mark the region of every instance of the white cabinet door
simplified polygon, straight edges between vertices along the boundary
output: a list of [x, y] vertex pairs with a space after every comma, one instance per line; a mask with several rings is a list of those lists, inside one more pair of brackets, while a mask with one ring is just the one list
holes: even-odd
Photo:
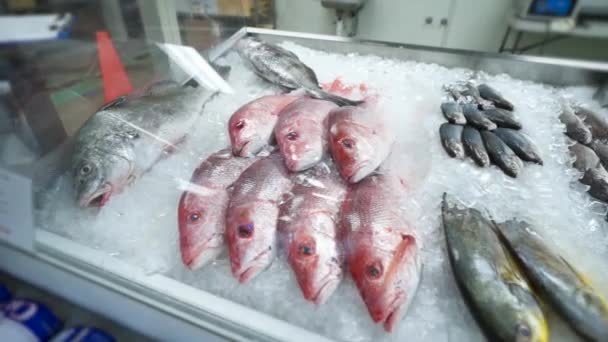
[[441, 20], [448, 18], [450, 3], [454, 0], [368, 0], [359, 14], [357, 37], [368, 39], [380, 40], [431, 46], [441, 46], [444, 38], [445, 26], [441, 24]]
[[507, 28], [507, 19], [513, 5], [512, 1], [500, 0], [453, 0], [453, 4], [450, 13], [446, 35], [446, 47], [472, 50], [497, 52]]

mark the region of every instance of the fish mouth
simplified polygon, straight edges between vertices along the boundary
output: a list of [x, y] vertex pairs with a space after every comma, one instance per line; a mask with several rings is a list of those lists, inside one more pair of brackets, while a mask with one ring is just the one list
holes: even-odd
[[199, 245], [195, 248], [182, 253], [182, 260], [184, 264], [188, 269], [192, 270], [196, 270], [205, 265], [217, 257], [221, 253], [222, 249], [222, 244], [215, 245], [211, 245], [211, 243], [213, 236], [207, 240]]
[[243, 157], [247, 157], [252, 155], [251, 153], [247, 153], [246, 147], [251, 143], [251, 141], [247, 141], [243, 143], [237, 148], [233, 148], [233, 154], [237, 156]]
[[353, 167], [351, 172], [347, 175], [347, 181], [350, 183], [356, 183], [362, 179], [363, 178], [360, 173], [361, 173], [362, 169], [363, 171], [370, 163], [366, 161], [358, 164]]
[[340, 283], [340, 278], [332, 277], [326, 281], [313, 296], [307, 299], [313, 302], [317, 305], [321, 305], [324, 304], [337, 288]]
[[260, 260], [264, 257], [270, 253], [270, 250], [266, 250], [259, 254], [252, 260], [247, 264], [253, 264], [253, 265], [241, 270], [233, 270], [233, 274], [239, 279], [239, 283], [243, 284], [249, 281], [255, 277], [260, 271], [264, 269], [267, 265], [256, 264], [256, 262]]
[[106, 183], [102, 187], [102, 188], [95, 192], [90, 196], [81, 200], [79, 205], [84, 208], [87, 207], [103, 207], [107, 203], [111, 196], [113, 190], [111, 185]]
[[388, 332], [392, 332], [397, 323], [400, 318], [403, 304], [405, 297], [403, 293], [398, 293], [395, 297], [388, 308], [391, 308], [386, 316], [383, 320], [378, 320], [383, 322], [384, 330]]

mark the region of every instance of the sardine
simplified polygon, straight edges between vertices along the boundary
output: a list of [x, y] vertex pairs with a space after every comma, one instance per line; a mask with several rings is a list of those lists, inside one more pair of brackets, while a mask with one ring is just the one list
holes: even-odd
[[346, 185], [335, 171], [323, 162], [311, 169], [300, 175], [302, 179], [295, 184], [291, 190], [291, 198], [281, 205], [278, 226], [281, 233], [284, 248], [287, 252], [287, 258], [302, 292], [306, 299], [320, 305], [327, 301], [339, 285], [343, 277], [344, 253], [342, 244], [344, 236], [337, 226], [338, 214], [346, 193]]
[[162, 82], [150, 87], [143, 95], [136, 97], [121, 97], [110, 103], [105, 105], [89, 119], [85, 123], [77, 133], [71, 162], [72, 174], [77, 200], [81, 207], [100, 207], [107, 203], [112, 194], [121, 192], [126, 186], [149, 169], [168, 151], [175, 149], [175, 145], [182, 141], [201, 113], [204, 103], [214, 94], [201, 88], [181, 87], [175, 84]]
[[478, 166], [484, 167], [488, 166], [490, 162], [489, 156], [484, 145], [483, 140], [479, 131], [474, 128], [469, 126], [465, 126], [463, 130], [462, 137], [462, 141], [466, 154], [472, 158]]
[[444, 148], [450, 157], [463, 159], [465, 151], [464, 150], [462, 137], [463, 133], [463, 126], [445, 123], [440, 126], [439, 132], [441, 141]]
[[352, 186], [347, 195], [341, 213], [341, 224], [347, 235], [347, 261], [352, 276], [374, 322], [381, 322], [387, 332], [393, 331], [401, 319], [405, 315], [418, 287], [422, 267], [419, 255], [419, 242], [414, 231], [405, 221], [399, 205], [405, 195], [405, 184], [394, 175], [388, 173], [380, 175], [373, 175]]
[[584, 107], [580, 106], [575, 106], [574, 108], [575, 114], [583, 120], [585, 124], [589, 127], [594, 139], [608, 139], [608, 119], [604, 113], [600, 113], [596, 112]]
[[226, 209], [228, 204], [230, 192], [229, 187], [235, 182], [242, 172], [254, 162], [256, 158], [241, 158], [233, 156], [230, 149], [225, 149], [212, 154], [196, 168], [186, 189], [180, 198], [178, 209], [178, 225], [180, 237], [180, 248], [183, 264], [193, 270], [199, 268], [216, 258], [224, 248], [224, 241]]
[[326, 155], [328, 150], [328, 142], [327, 117], [330, 111], [338, 107], [333, 103], [328, 101], [306, 98], [302, 98], [292, 103], [283, 109], [274, 130], [275, 137], [288, 169], [294, 172], [305, 170], [313, 166], [323, 159]]
[[276, 254], [277, 219], [279, 212], [279, 205], [283, 195], [290, 189], [292, 182], [284, 165], [284, 161], [279, 153], [274, 153], [255, 162], [241, 174], [235, 183], [226, 213], [226, 238], [228, 243], [232, 274], [242, 283], [249, 281], [271, 264]]
[[499, 230], [509, 248], [532, 284], [539, 290], [541, 295], [565, 320], [578, 333], [585, 338], [594, 341], [608, 341], [608, 306], [605, 300], [581, 275], [569, 262], [546, 245], [528, 223], [517, 221], [508, 221], [499, 225]]
[[443, 223], [449, 257], [453, 272], [460, 290], [470, 310], [485, 333], [489, 341], [548, 341], [548, 330], [546, 320], [538, 302], [525, 279], [501, 243], [494, 230], [493, 224], [476, 209], [460, 209], [449, 203], [444, 193], [442, 209]]
[[455, 102], [445, 102], [441, 104], [441, 109], [444, 116], [450, 123], [455, 124], [459, 124], [463, 125], [466, 124], [466, 119], [463, 113], [461, 105]]
[[479, 129], [488, 130], [492, 130], [497, 128], [497, 125], [486, 117], [482, 113], [475, 104], [470, 104], [463, 104], [463, 112], [466, 118], [467, 123]]
[[231, 142], [233, 153], [238, 156], [247, 157], [253, 156], [273, 141], [273, 130], [278, 119], [279, 113], [287, 106], [301, 97], [296, 96], [286, 95], [272, 95], [262, 97], [254, 100], [244, 105], [234, 112], [228, 122], [228, 131]]
[[484, 144], [492, 162], [496, 165], [501, 168], [504, 173], [509, 176], [515, 178], [523, 167], [523, 163], [513, 151], [499, 138], [493, 133], [489, 131], [481, 131], [484, 142]]
[[481, 97], [492, 102], [496, 107], [505, 109], [511, 111], [515, 110], [513, 104], [504, 98], [498, 91], [486, 84], [480, 84], [477, 88]]
[[334, 109], [329, 115], [328, 120], [330, 151], [343, 178], [350, 183], [356, 183], [376, 170], [388, 156], [394, 141], [394, 135], [381, 119], [375, 109], [359, 107], [348, 106]]
[[240, 40], [237, 44], [238, 52], [251, 64], [257, 75], [266, 80], [287, 90], [303, 89], [311, 96], [316, 98], [330, 101], [335, 103], [340, 106], [354, 106], [364, 102], [347, 99], [324, 91], [320, 87], [315, 72], [301, 61], [294, 53], [276, 45], [264, 42], [259, 39], [251, 37], [247, 37]]
[[600, 164], [600, 160], [599, 158], [592, 149], [586, 146], [579, 143], [575, 143], [574, 145], [569, 146], [570, 153], [574, 156], [575, 160], [572, 165], [578, 170], [582, 172], [586, 171], [586, 170], [598, 167]]
[[559, 117], [560, 121], [566, 125], [566, 135], [582, 144], [589, 144], [592, 140], [592, 134], [588, 127], [584, 123], [581, 118], [575, 115], [571, 108], [566, 105], [562, 105], [562, 111]]
[[510, 112], [506, 110], [499, 108], [490, 108], [492, 109], [487, 109], [482, 112], [483, 115], [493, 122], [499, 127], [509, 128], [518, 130], [522, 128], [522, 125], [516, 117]]
[[498, 128], [492, 132], [501, 139], [522, 160], [532, 162], [543, 165], [543, 162], [539, 150], [529, 137], [523, 133], [512, 129], [504, 128]]

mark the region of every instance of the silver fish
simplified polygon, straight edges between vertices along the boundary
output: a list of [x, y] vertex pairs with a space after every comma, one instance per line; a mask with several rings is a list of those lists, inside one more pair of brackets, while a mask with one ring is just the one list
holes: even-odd
[[579, 116], [590, 129], [594, 139], [608, 139], [608, 119], [605, 114], [596, 112], [584, 107], [580, 106], [575, 106], [574, 109], [576, 115]]
[[441, 125], [439, 130], [441, 142], [445, 150], [451, 158], [464, 158], [464, 148], [462, 142], [462, 138], [463, 126], [446, 123]]
[[534, 284], [544, 298], [566, 321], [574, 330], [587, 339], [595, 341], [608, 341], [608, 306], [605, 300], [581, 275], [575, 268], [560, 255], [550, 249], [528, 223], [512, 220], [498, 225], [501, 234], [530, 281]]
[[441, 109], [444, 116], [450, 123], [463, 125], [467, 122], [462, 110], [462, 107], [456, 102], [449, 101], [451, 102], [445, 102], [441, 104]]
[[584, 123], [581, 118], [575, 115], [573, 111], [569, 106], [564, 104], [562, 107], [562, 111], [559, 117], [560, 121], [566, 125], [566, 135], [582, 144], [589, 144], [592, 140], [592, 134], [588, 127]]
[[326, 92], [321, 89], [316, 75], [313, 70], [302, 62], [294, 53], [279, 46], [265, 42], [253, 37], [248, 37], [241, 40], [237, 43], [237, 50], [253, 67], [256, 74], [262, 78], [287, 90], [303, 89], [311, 96], [316, 98], [330, 101], [335, 103], [340, 106], [354, 106], [362, 103], [364, 101], [356, 101], [348, 99], [332, 94]]
[[483, 115], [493, 122], [499, 127], [509, 128], [518, 130], [522, 128], [522, 125], [516, 117], [511, 113], [503, 109], [499, 108], [490, 108], [492, 109], [487, 109], [482, 112]]
[[481, 97], [492, 102], [496, 107], [505, 109], [513, 112], [514, 107], [512, 103], [505, 99], [498, 91], [486, 84], [480, 84], [477, 88]]
[[544, 165], [538, 149], [536, 146], [528, 136], [516, 130], [505, 128], [498, 128], [492, 132], [499, 137], [504, 142], [516, 153], [519, 158], [525, 161], [533, 162], [542, 165]]
[[475, 104], [465, 104], [463, 107], [463, 112], [466, 118], [467, 123], [481, 130], [492, 130], [497, 128], [497, 125], [486, 117], [482, 113]]
[[132, 98], [122, 97], [104, 106], [83, 125], [77, 134], [71, 164], [74, 185], [78, 202], [82, 207], [103, 206], [109, 199], [112, 194], [120, 192], [124, 187], [149, 169], [168, 151], [174, 148], [186, 135], [200, 115], [204, 104], [213, 94], [201, 88], [180, 87], [175, 84], [160, 83], [149, 88], [144, 95]]
[[489, 156], [484, 145], [483, 140], [479, 131], [474, 128], [469, 126], [465, 126], [463, 130], [462, 137], [462, 142], [467, 155], [471, 157], [475, 162], [478, 166], [484, 167], [488, 166], [490, 162]]
[[593, 150], [586, 146], [579, 143], [575, 143], [575, 144], [569, 147], [570, 152], [575, 158], [573, 165], [575, 168], [584, 173], [586, 170], [598, 167], [600, 164], [600, 160]]
[[519, 157], [499, 138], [493, 133], [489, 131], [481, 131], [486, 149], [493, 163], [501, 168], [506, 175], [515, 178], [523, 167], [523, 164]]

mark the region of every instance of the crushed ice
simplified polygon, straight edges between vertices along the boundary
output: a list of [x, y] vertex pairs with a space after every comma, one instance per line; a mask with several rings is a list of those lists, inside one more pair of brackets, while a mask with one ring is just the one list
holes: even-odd
[[[229, 80], [236, 94], [218, 96], [206, 105], [204, 115], [177, 152], [163, 160], [122, 194], [114, 196], [101, 211], [75, 209], [66, 178], [39, 215], [38, 222], [44, 228], [105, 252], [140, 267], [147, 272], [160, 272], [190, 285], [256, 309], [328, 337], [346, 341], [414, 340], [419, 341], [472, 341], [484, 340], [456, 288], [446, 256], [444, 235], [440, 223], [440, 204], [443, 191], [454, 195], [462, 204], [486, 210], [497, 220], [501, 221], [515, 216], [535, 223], [542, 234], [554, 244], [588, 276], [604, 294], [608, 295], [608, 224], [603, 220], [607, 207], [585, 194], [587, 187], [575, 181], [581, 174], [571, 168], [563, 125], [558, 121], [559, 109], [556, 93], [599, 109], [591, 99], [592, 91], [590, 87], [553, 88], [546, 85], [514, 79], [506, 75], [488, 75], [464, 69], [450, 69], [437, 65], [351, 54], [343, 55], [316, 51], [286, 41], [282, 46], [292, 51], [315, 70], [321, 83], [330, 82], [339, 77], [346, 84], [364, 84], [372, 91], [379, 94], [387, 109], [386, 116], [397, 136], [397, 143], [391, 157], [391, 167], [398, 169], [407, 180], [410, 190], [406, 206], [409, 218], [422, 240], [423, 275], [420, 287], [409, 311], [394, 333], [388, 334], [372, 322], [352, 280], [347, 277], [327, 303], [319, 308], [304, 300], [286, 261], [277, 259], [265, 272], [248, 284], [240, 286], [231, 274], [226, 252], [209, 266], [194, 272], [183, 267], [179, 258], [176, 217], [178, 199], [184, 182], [188, 180], [196, 166], [210, 154], [228, 145], [226, 123], [232, 112], [248, 101], [277, 91], [248, 70], [233, 52], [219, 61], [232, 67]], [[444, 94], [441, 86], [470, 79], [473, 75], [495, 88], [514, 104], [524, 126], [523, 130], [537, 143], [544, 161], [544, 166], [527, 163], [517, 180], [507, 177], [496, 167], [481, 169], [469, 160], [463, 161], [449, 158], [440, 145], [437, 128], [444, 120], [439, 108]], [[561, 325], [554, 326], [553, 340], [573, 338]]]

